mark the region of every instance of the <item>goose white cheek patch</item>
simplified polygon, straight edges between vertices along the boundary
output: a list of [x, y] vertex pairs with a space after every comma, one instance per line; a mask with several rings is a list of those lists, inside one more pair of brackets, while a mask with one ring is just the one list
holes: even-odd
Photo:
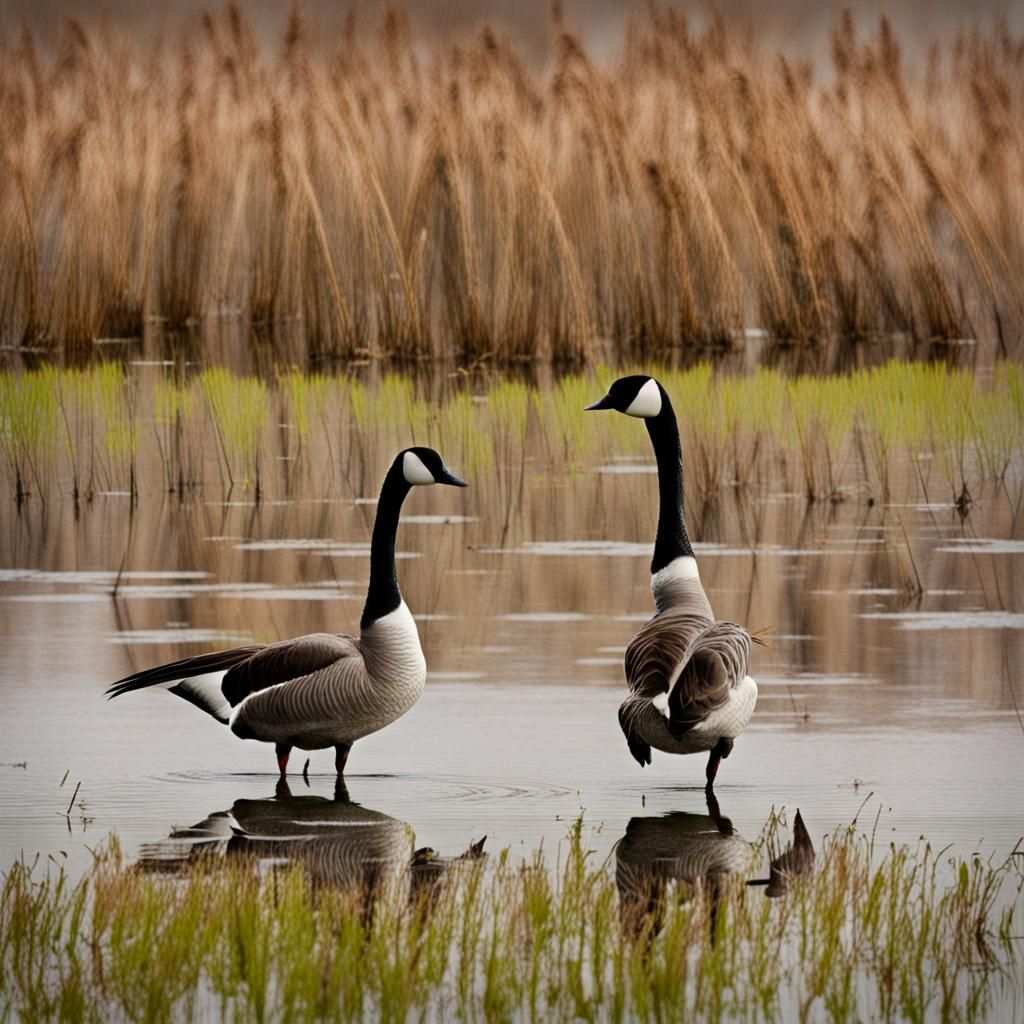
[[404, 453], [402, 469], [405, 480], [412, 485], [430, 485], [436, 482], [430, 471], [418, 456], [412, 452]]
[[662, 398], [657, 382], [653, 379], [649, 379], [640, 389], [631, 404], [624, 410], [627, 415], [640, 418], [649, 418], [659, 416], [662, 406]]

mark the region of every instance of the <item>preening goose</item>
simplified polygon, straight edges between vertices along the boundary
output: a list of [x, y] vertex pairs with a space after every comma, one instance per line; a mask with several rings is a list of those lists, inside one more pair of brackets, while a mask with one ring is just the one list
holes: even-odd
[[148, 687], [161, 687], [190, 702], [230, 728], [237, 737], [275, 743], [280, 775], [285, 775], [290, 751], [296, 746], [307, 751], [335, 747], [337, 774], [342, 776], [353, 742], [391, 723], [415, 705], [425, 686], [426, 666], [415, 622], [401, 595], [395, 570], [395, 543], [401, 505], [413, 485], [445, 484], [467, 486], [448, 471], [436, 450], [416, 446], [399, 452], [386, 475], [378, 502], [371, 544], [369, 585], [358, 636], [317, 633], [265, 645], [251, 645], [189, 658], [136, 673], [117, 682], [106, 691], [109, 697]]
[[619, 720], [631, 753], [642, 766], [651, 762], [651, 748], [678, 754], [711, 751], [706, 770], [707, 788], [712, 788], [721, 759], [729, 756], [735, 739], [748, 724], [756, 703], [757, 685], [747, 674], [752, 638], [746, 629], [732, 622], [716, 622], [700, 580], [697, 564], [685, 526], [682, 459], [677, 421], [667, 393], [657, 380], [641, 374], [615, 380], [607, 395], [587, 409], [611, 409], [644, 420], [656, 455], [659, 485], [659, 512], [650, 583], [657, 613], [630, 642], [625, 655], [625, 670], [630, 693], [619, 709]]

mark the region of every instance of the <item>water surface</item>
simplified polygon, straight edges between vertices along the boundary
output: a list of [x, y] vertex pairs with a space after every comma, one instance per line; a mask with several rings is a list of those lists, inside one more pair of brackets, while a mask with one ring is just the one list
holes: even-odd
[[[949, 505], [926, 500], [907, 465], [896, 467], [889, 504], [853, 492], [846, 501], [811, 505], [783, 487], [725, 488], [712, 496], [690, 491], [689, 519], [706, 588], [717, 614], [765, 632], [752, 667], [761, 689], [756, 716], [719, 775], [718, 800], [741, 834], [755, 839], [773, 808], [801, 809], [815, 839], [858, 815], [890, 839], [1006, 853], [1020, 836], [1024, 814], [1024, 728], [1020, 711], [1024, 621], [1020, 582], [1024, 553], [1013, 502], [1004, 487], [979, 493], [966, 521]], [[139, 668], [231, 644], [356, 628], [364, 592], [375, 485], [393, 453], [387, 438], [364, 451], [358, 480], [314, 480], [258, 503], [251, 494], [205, 492], [185, 502], [158, 494], [97, 496], [76, 515], [68, 500], [0, 507], [0, 861], [51, 854], [81, 870], [96, 845], [115, 832], [130, 855], [239, 801], [272, 798], [276, 782], [271, 748], [237, 739], [192, 707], [160, 691], [105, 701], [105, 685]], [[614, 446], [571, 474], [532, 447], [476, 474], [468, 490], [415, 489], [399, 534], [401, 585], [420, 627], [431, 675], [422, 701], [396, 725], [357, 744], [349, 761], [351, 800], [409, 825], [417, 844], [454, 856], [485, 835], [490, 850], [556, 845], [573, 819], [584, 813], [594, 849], [604, 857], [637, 814], [704, 813], [703, 758], [659, 755], [643, 770], [630, 757], [615, 718], [623, 694], [622, 655], [631, 636], [651, 612], [648, 571], [657, 481], [624, 459]], [[333, 794], [332, 753], [313, 752], [307, 781], [291, 779], [295, 793]]]

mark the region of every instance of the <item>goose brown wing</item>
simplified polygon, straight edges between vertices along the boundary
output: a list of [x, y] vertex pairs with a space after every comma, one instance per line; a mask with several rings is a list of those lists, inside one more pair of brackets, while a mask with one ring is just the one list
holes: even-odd
[[696, 639], [712, 624], [709, 618], [683, 611], [670, 609], [654, 617], [636, 634], [628, 646], [625, 655], [625, 670], [627, 682], [632, 693], [642, 697], [653, 698], [667, 691], [678, 670], [687, 660]]
[[688, 731], [728, 701], [731, 690], [746, 676], [750, 658], [751, 638], [747, 630], [735, 623], [722, 621], [712, 624], [694, 637], [686, 658], [680, 661], [669, 681], [669, 730], [676, 738]]
[[636, 729], [636, 718], [647, 701], [667, 692], [680, 666], [685, 663], [695, 640], [712, 623], [708, 617], [679, 610], [669, 610], [661, 613], [647, 623], [634, 637], [627, 648], [625, 656], [625, 674], [631, 694], [619, 709], [619, 722], [632, 756], [642, 766], [651, 763], [651, 747]]
[[629, 751], [634, 758], [642, 767], [651, 763], [652, 759], [652, 747], [639, 734], [635, 728], [633, 722], [635, 704], [629, 699], [619, 707], [618, 716], [620, 727], [626, 738]]
[[714, 623], [702, 616], [670, 609], [653, 618], [634, 638], [627, 649], [625, 661], [627, 680], [633, 694], [649, 699], [668, 693], [668, 731], [678, 738], [727, 702], [731, 689], [745, 676], [749, 659], [751, 640], [749, 633], [738, 625], [728, 622]]
[[232, 707], [236, 706], [252, 693], [302, 677], [326, 668], [339, 660], [361, 656], [356, 638], [343, 635], [318, 633], [282, 641], [268, 645], [228, 671], [222, 682], [222, 692]]

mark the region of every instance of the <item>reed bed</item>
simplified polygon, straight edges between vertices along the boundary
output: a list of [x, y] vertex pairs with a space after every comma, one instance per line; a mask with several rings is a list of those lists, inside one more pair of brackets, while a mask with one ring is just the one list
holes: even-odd
[[577, 821], [554, 864], [540, 852], [523, 862], [505, 852], [492, 862], [469, 862], [423, 894], [398, 885], [375, 895], [311, 885], [299, 867], [260, 873], [244, 863], [198, 868], [182, 882], [134, 870], [113, 844], [75, 884], [58, 868], [15, 864], [6, 872], [0, 906], [0, 1012], [24, 1020], [175, 1020], [219, 1017], [240, 1020], [663, 1020], [981, 1020], [1013, 1011], [1021, 980], [1019, 900], [1024, 878], [1019, 849], [1002, 862], [950, 856], [925, 844], [875, 849], [872, 837], [847, 828], [826, 837], [815, 875], [791, 879], [784, 897], [770, 900], [735, 875], [718, 879], [713, 899], [706, 884], [673, 883], [658, 907], [638, 922], [616, 889], [614, 873], [588, 853], [586, 829]]
[[[617, 371], [569, 375], [544, 390], [498, 376], [443, 381], [439, 389], [417, 385], [409, 377], [387, 374], [370, 384], [349, 376], [280, 372], [268, 381], [216, 369], [188, 376], [105, 364], [89, 370], [40, 369], [17, 374], [0, 372], [0, 481], [19, 506], [30, 498], [87, 500], [100, 491], [118, 490], [139, 496], [244, 493], [251, 499], [303, 492], [373, 494], [380, 460], [410, 443], [434, 445], [470, 476], [498, 474], [506, 525], [516, 512], [527, 472], [590, 470], [612, 458], [651, 458], [645, 432], [623, 429], [618, 419], [585, 413], [582, 408], [602, 392]], [[713, 496], [728, 487], [804, 493], [810, 502], [860, 496], [889, 501], [894, 466], [911, 465], [917, 499], [955, 501], [966, 513], [973, 493], [1021, 479], [1020, 453], [1024, 448], [1024, 369], [1002, 362], [987, 379], [938, 363], [893, 363], [844, 375], [791, 377], [763, 367], [747, 377], [716, 374], [705, 364], [687, 371], [658, 370], [680, 418], [690, 496]]]
[[717, 15], [696, 28], [675, 8], [654, 5], [632, 20], [612, 61], [593, 59], [555, 7], [548, 64], [534, 67], [494, 28], [452, 44], [414, 39], [403, 13], [390, 10], [374, 28], [324, 37], [293, 7], [279, 46], [261, 45], [239, 6], [227, 5], [151, 39], [67, 18], [56, 39], [0, 36], [0, 239], [8, 256], [0, 270], [0, 335], [7, 344], [77, 351], [104, 339], [140, 336], [151, 321], [172, 332], [237, 319], [273, 349], [287, 331], [298, 334], [306, 356], [454, 358], [464, 364], [540, 359], [573, 364], [615, 356], [648, 357], [677, 348], [742, 344], [751, 330], [783, 344], [835, 343], [846, 349], [866, 339], [899, 336], [914, 344], [987, 337], [1007, 353], [1018, 351], [1024, 320], [1024, 204], [1019, 183], [1024, 175], [1024, 41], [1003, 24], [938, 38], [924, 59], [910, 62], [887, 19], [866, 30], [847, 13], [834, 28], [830, 64], [783, 56]]

